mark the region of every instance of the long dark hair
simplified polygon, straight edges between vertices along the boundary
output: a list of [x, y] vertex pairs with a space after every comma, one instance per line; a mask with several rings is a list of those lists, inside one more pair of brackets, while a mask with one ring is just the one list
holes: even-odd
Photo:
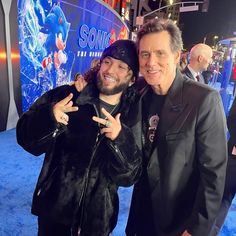
[[100, 63], [99, 63], [94, 67], [90, 68], [89, 70], [84, 73], [84, 78], [86, 82], [90, 83], [93, 82], [91, 83], [96, 83], [97, 75], [100, 68]]

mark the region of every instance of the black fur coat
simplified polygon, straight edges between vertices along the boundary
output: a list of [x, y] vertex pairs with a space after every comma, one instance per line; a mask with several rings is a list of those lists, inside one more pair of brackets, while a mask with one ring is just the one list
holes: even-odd
[[[100, 134], [100, 130], [98, 124], [92, 120], [92, 116], [97, 115], [94, 101], [98, 96], [98, 92], [95, 86], [91, 83], [85, 88], [81, 94], [77, 92], [74, 86], [65, 85], [52, 90], [46, 93], [33, 104], [29, 110], [22, 115], [17, 124], [17, 141], [27, 151], [35, 155], [40, 155], [45, 153], [45, 157], [43, 165], [33, 197], [32, 209], [32, 213], [39, 216], [47, 217], [55, 221], [69, 226], [73, 229], [81, 228], [81, 236], [107, 236], [114, 228], [117, 222], [119, 204], [117, 190], [119, 186], [130, 186], [136, 182], [141, 170], [141, 154], [135, 143], [131, 130], [122, 122], [122, 129], [118, 137], [113, 141]], [[69, 95], [69, 93], [73, 93], [73, 102], [79, 106], [78, 112], [67, 113], [69, 116], [69, 123], [67, 126], [57, 123], [53, 117], [52, 112], [52, 108], [54, 104]], [[121, 122], [125, 120], [125, 115], [129, 109], [130, 99], [128, 95], [123, 96], [119, 112], [121, 112]]]

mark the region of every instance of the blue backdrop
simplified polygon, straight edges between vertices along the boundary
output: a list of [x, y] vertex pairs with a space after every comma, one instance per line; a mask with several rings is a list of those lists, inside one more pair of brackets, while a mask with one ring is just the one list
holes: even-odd
[[53, 0], [49, 1], [39, 0], [18, 0], [19, 43], [20, 45], [20, 75], [22, 91], [22, 108], [25, 112], [29, 107], [37, 98], [50, 89], [67, 83], [71, 81], [77, 72], [84, 73], [90, 66], [93, 59], [100, 57], [103, 50], [117, 39], [128, 38], [128, 29], [116, 11], [110, 8], [109, 5], [102, 1], [88, 0], [72, 0], [60, 1]]

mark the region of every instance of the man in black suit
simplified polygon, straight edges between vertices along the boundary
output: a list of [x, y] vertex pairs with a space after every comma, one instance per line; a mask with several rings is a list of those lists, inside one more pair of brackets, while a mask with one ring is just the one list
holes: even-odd
[[134, 105], [129, 117], [133, 122], [133, 130], [136, 141], [143, 153], [143, 171], [140, 180], [135, 184], [132, 199], [126, 233], [129, 236], [207, 236], [211, 229], [220, 205], [224, 188], [226, 164], [227, 160], [226, 129], [225, 115], [219, 93], [208, 86], [194, 82], [181, 74], [177, 68], [180, 58], [182, 46], [182, 40], [180, 31], [173, 21], [160, 19], [148, 22], [139, 30], [137, 37], [137, 43], [139, 55], [140, 71], [144, 78], [143, 84], [140, 88], [140, 97]]
[[219, 212], [217, 217], [215, 226], [210, 236], [216, 236], [219, 232], [222, 226], [223, 225], [229, 209], [234, 198], [236, 193], [236, 131], [235, 133], [236, 127], [236, 99], [235, 97], [233, 103], [229, 112], [229, 115], [227, 119], [228, 130], [230, 135], [230, 137], [228, 141], [228, 162], [227, 166], [226, 175], [225, 188], [222, 201]]
[[207, 84], [208, 82], [204, 77], [202, 74], [203, 71], [207, 71], [208, 67], [212, 61], [212, 57], [213, 53], [212, 49], [208, 45], [200, 43], [198, 44], [196, 44], [190, 51], [190, 61], [189, 63], [182, 72], [184, 74], [191, 79], [192, 79], [201, 83], [205, 83]]

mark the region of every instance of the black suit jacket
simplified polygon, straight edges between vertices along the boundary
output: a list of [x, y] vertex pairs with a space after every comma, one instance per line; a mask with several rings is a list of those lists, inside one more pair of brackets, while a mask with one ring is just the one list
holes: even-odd
[[[225, 173], [227, 158], [226, 135], [226, 124], [224, 111], [222, 105], [221, 99], [218, 92], [205, 85], [192, 81], [183, 76], [178, 72], [174, 81], [168, 92], [162, 111], [158, 127], [158, 139], [147, 167], [148, 180], [150, 185], [152, 203], [153, 217], [154, 222], [157, 233], [149, 236], [180, 236], [186, 229], [194, 236], [207, 236], [211, 228], [219, 207], [224, 189]], [[127, 235], [135, 235], [138, 215], [137, 214], [138, 208], [145, 207], [139, 200], [139, 193], [142, 192], [141, 180], [135, 185], [131, 205], [127, 228]], [[133, 113], [137, 118], [133, 130], [138, 144], [142, 149], [144, 135], [142, 133], [142, 96], [140, 102], [136, 104]], [[145, 88], [142, 95], [145, 96]]]
[[[182, 74], [186, 75], [187, 77], [195, 81], [196, 81], [193, 75], [187, 66], [186, 66], [184, 70], [183, 69]], [[204, 78], [201, 74], [201, 76], [199, 76], [199, 81], [197, 81], [203, 84], [205, 83], [205, 82]]]

